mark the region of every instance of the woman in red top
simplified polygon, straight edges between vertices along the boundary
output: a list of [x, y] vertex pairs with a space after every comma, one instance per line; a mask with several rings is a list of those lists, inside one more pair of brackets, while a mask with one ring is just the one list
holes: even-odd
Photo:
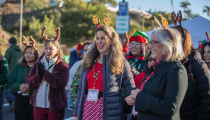
[[[84, 59], [82, 66], [81, 76], [79, 82], [79, 87], [75, 104], [75, 108], [73, 113], [74, 117], [74, 120], [123, 120], [124, 118], [123, 108], [122, 107], [123, 105], [121, 93], [122, 87], [125, 92], [125, 95], [129, 97], [131, 90], [135, 89], [135, 87], [131, 70], [129, 63], [126, 60], [123, 55], [121, 42], [118, 35], [112, 27], [108, 25], [111, 21], [108, 20], [112, 19], [106, 15], [105, 20], [104, 19], [106, 25], [102, 25], [96, 21], [96, 27], [97, 27], [95, 31], [96, 35], [96, 39], [91, 46], [91, 47]], [[93, 21], [95, 21], [96, 17], [93, 17]]]
[[147, 66], [144, 68], [143, 68], [142, 72], [137, 75], [134, 79], [134, 81], [137, 89], [139, 86], [139, 85], [145, 76], [148, 71], [149, 68], [153, 65], [155, 61], [151, 56], [151, 55], [149, 55], [150, 57], [147, 58], [146, 63], [147, 61]]

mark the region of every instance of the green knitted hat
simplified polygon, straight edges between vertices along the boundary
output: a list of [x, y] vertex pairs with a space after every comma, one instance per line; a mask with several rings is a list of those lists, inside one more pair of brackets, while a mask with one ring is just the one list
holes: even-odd
[[146, 38], [148, 41], [149, 39], [149, 38], [146, 34], [145, 32], [136, 31], [133, 36], [135, 37], [139, 35]]
[[16, 46], [17, 42], [17, 41], [15, 37], [11, 37], [9, 40], [10, 45], [11, 44], [15, 44]]

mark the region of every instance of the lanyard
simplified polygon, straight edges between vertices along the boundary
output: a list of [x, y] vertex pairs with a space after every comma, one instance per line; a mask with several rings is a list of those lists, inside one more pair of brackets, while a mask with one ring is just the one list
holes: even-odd
[[25, 84], [27, 82], [26, 75], [27, 64], [25, 64]]

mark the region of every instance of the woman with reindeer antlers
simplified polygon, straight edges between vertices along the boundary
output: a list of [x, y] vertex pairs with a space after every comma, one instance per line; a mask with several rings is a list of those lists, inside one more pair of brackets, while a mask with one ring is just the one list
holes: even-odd
[[34, 119], [37, 120], [63, 120], [64, 118], [65, 113], [64, 108], [67, 107], [67, 103], [65, 91], [65, 87], [67, 84], [69, 76], [69, 71], [68, 64], [62, 60], [61, 60], [63, 57], [63, 53], [60, 47], [60, 45], [58, 41], [60, 34], [60, 28], [56, 28], [56, 36], [54, 36], [50, 39], [48, 39], [46, 35], [44, 35], [45, 32], [47, 28], [46, 25], [42, 30], [41, 34], [42, 36], [45, 41], [45, 46], [44, 51], [42, 56], [38, 58], [37, 62], [35, 63], [28, 76], [28, 84], [31, 89], [36, 89], [31, 97], [30, 102], [34, 107], [33, 111]]
[[87, 54], [84, 58], [82, 65], [82, 69], [81, 76], [79, 82], [79, 87], [76, 100], [75, 107], [73, 114], [74, 116], [74, 120], [124, 120], [124, 115], [122, 105], [123, 107], [121, 91], [123, 87], [126, 96], [129, 96], [131, 91], [135, 89], [135, 85], [133, 79], [130, 66], [124, 57], [124, 53], [122, 51], [122, 46], [118, 35], [111, 26], [108, 25], [112, 22], [108, 15], [105, 15], [104, 19], [105, 25], [100, 25], [98, 18], [93, 15], [93, 22], [96, 26], [95, 34], [96, 38]]
[[[192, 42], [191, 37], [189, 32], [186, 28], [182, 27], [181, 21], [182, 19], [182, 15], [180, 10], [177, 15], [173, 12], [172, 11], [171, 17], [175, 24], [176, 25], [170, 28], [178, 30], [182, 37], [182, 47], [184, 54], [185, 54], [184, 59], [181, 60], [188, 73], [188, 86], [187, 91], [180, 109], [180, 114], [181, 120], [210, 120], [210, 72], [207, 65], [205, 63], [202, 59], [200, 54], [198, 50], [197, 50], [192, 46]], [[178, 21], [180, 25], [177, 25], [177, 21]], [[204, 47], [205, 46], [203, 46], [202, 51]]]
[[15, 104], [15, 109], [14, 111], [16, 120], [34, 120], [33, 115], [33, 107], [29, 102], [29, 101], [34, 90], [34, 89], [29, 88], [29, 86], [27, 83], [27, 77], [33, 65], [39, 57], [39, 54], [36, 47], [35, 46], [35, 40], [30, 36], [29, 40], [30, 42], [31, 43], [26, 42], [26, 39], [24, 35], [22, 38], [22, 42], [25, 46], [25, 47], [22, 58], [20, 59], [18, 64], [15, 65], [12, 72], [10, 76], [9, 84], [10, 90], [11, 92], [16, 93]]
[[134, 90], [131, 92], [131, 96], [127, 96], [126, 100], [129, 105], [135, 105], [135, 110], [138, 111], [137, 120], [180, 120], [180, 112], [179, 110], [184, 98], [187, 88], [188, 83], [187, 80], [187, 73], [183, 65], [178, 61], [184, 57], [183, 49], [182, 51], [181, 47], [182, 43], [181, 36], [178, 31], [171, 28], [167, 28], [168, 23], [164, 17], [160, 14], [164, 28], [160, 28], [154, 29], [151, 35], [149, 44], [149, 48], [151, 52], [151, 57], [156, 60], [153, 65], [149, 69], [144, 78], [138, 87], [139, 89]]

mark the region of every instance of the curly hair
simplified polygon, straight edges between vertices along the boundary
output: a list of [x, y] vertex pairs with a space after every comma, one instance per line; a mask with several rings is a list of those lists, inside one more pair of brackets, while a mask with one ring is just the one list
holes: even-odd
[[[119, 75], [123, 70], [124, 66], [123, 59], [125, 59], [123, 53], [122, 44], [117, 33], [115, 31], [111, 26], [107, 26], [103, 25], [95, 30], [95, 35], [96, 35], [98, 31], [103, 31], [109, 38], [112, 42], [111, 47], [110, 45], [110, 50], [108, 54], [110, 57], [110, 58], [107, 62], [108, 66], [111, 70], [114, 75]], [[99, 53], [99, 52], [96, 45], [96, 41], [94, 41], [90, 49], [84, 59], [82, 65], [82, 70], [84, 71], [89, 67], [90, 67], [93, 61], [94, 57], [95, 54]]]

